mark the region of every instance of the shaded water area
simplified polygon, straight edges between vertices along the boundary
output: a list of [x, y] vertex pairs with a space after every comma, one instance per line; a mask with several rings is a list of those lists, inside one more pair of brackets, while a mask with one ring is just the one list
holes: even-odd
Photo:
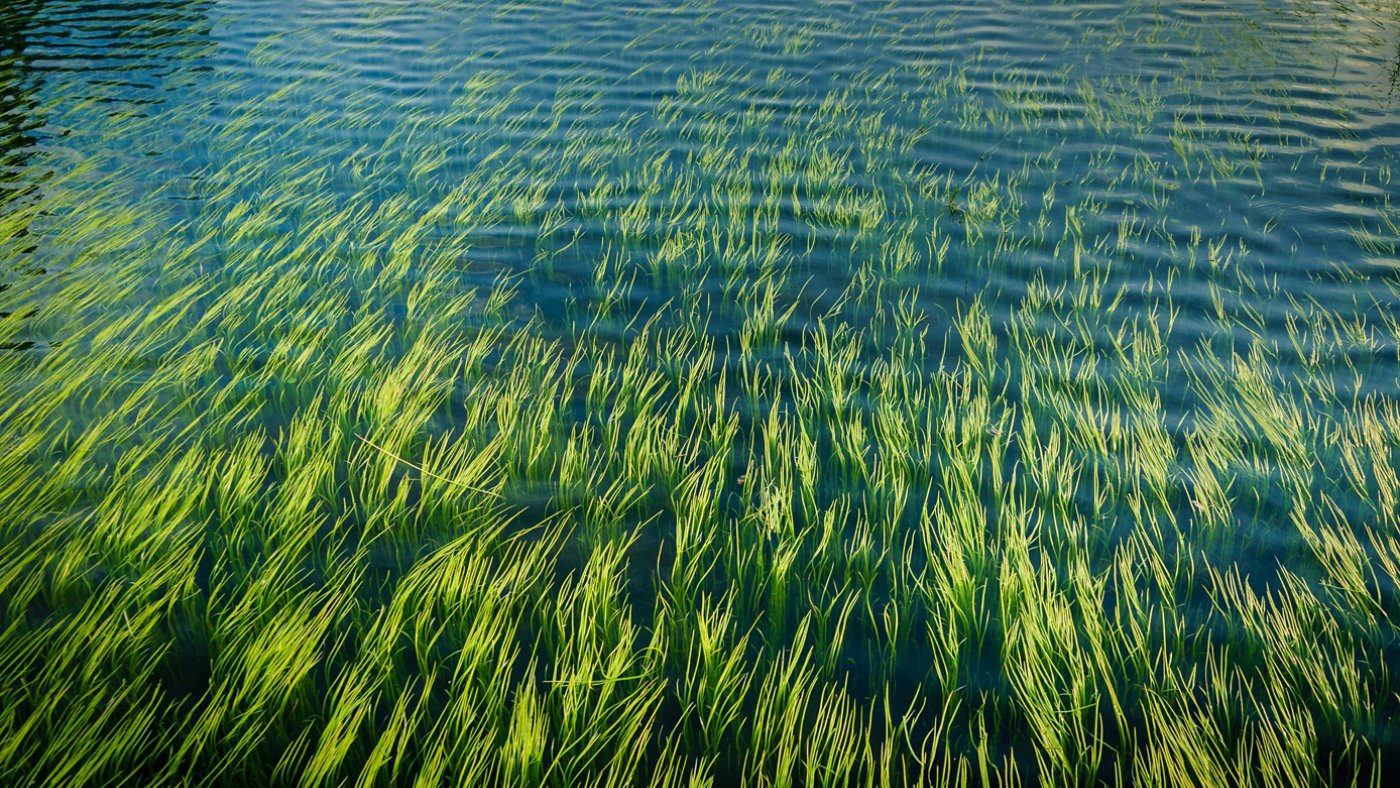
[[1400, 755], [1400, 598], [1400, 213], [1392, 171], [1400, 156], [1400, 9], [1380, 0], [817, 2], [18, 2], [0, 7], [0, 783], [681, 784], [1345, 783], [1371, 779]]

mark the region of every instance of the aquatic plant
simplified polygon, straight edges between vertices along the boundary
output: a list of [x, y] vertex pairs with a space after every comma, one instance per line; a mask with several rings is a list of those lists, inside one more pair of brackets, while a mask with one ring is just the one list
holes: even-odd
[[[1287, 259], [1288, 217], [1248, 213], [1283, 170], [1352, 196], [1389, 181], [1394, 151], [1324, 146], [1268, 79], [1242, 80], [1211, 26], [1157, 18], [1149, 8], [1065, 12], [1066, 45], [1201, 53], [1169, 81], [1078, 64], [1028, 66], [990, 45], [959, 45], [962, 17], [935, 11], [822, 9], [797, 24], [775, 12], [703, 3], [640, 9], [645, 25], [598, 4], [434, 2], [328, 23], [308, 14], [218, 60], [198, 34], [186, 43], [217, 75], [148, 100], [72, 76], [44, 87], [45, 140], [0, 176], [12, 196], [0, 210], [0, 780], [8, 784], [868, 785], [1114, 782], [1216, 784], [1378, 783], [1397, 746], [1396, 590], [1400, 585], [1400, 283], [1383, 264], [1400, 240], [1389, 201], [1355, 202], [1359, 218]], [[444, 42], [396, 56], [413, 89], [346, 74], [346, 63], [374, 72], [361, 48], [426, 19], [479, 37], [469, 53]], [[1189, 101], [1227, 82], [1275, 111], [1235, 129]], [[629, 32], [599, 39], [560, 29], [545, 49], [528, 34], [558, 14]], [[812, 65], [842, 41], [840, 81]], [[534, 67], [535, 55], [576, 65], [563, 76]], [[501, 42], [534, 45], [531, 56], [497, 56]], [[923, 36], [949, 44], [945, 54], [909, 47]], [[639, 84], [655, 90], [620, 107], [616, 97]], [[704, 32], [677, 55], [676, 28]], [[1244, 2], [1222, 19], [1269, 13]]]

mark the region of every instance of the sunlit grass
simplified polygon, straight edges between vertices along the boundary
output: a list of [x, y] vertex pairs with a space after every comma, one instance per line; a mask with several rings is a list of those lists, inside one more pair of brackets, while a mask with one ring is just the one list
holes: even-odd
[[[672, 73], [646, 116], [606, 107], [599, 78], [583, 76], [540, 94], [506, 62], [467, 62], [438, 76], [437, 100], [369, 91], [346, 99], [334, 73], [311, 73], [274, 86], [217, 82], [201, 100], [123, 116], [59, 92], [52, 117], [88, 137], [86, 160], [35, 153], [48, 176], [35, 198], [5, 206], [0, 328], [0, 778], [7, 784], [905, 785], [1124, 782], [1138, 784], [1377, 783], [1397, 744], [1396, 591], [1400, 586], [1400, 334], [1394, 285], [1283, 294], [1245, 238], [1199, 221], [1185, 197], [1263, 188], [1260, 158], [1293, 155], [1164, 108], [1165, 85], [1121, 75], [1050, 86], [1044, 74], [1009, 70], [979, 88], [977, 63], [864, 68], [844, 87], [819, 87], [787, 71], [698, 66]], [[838, 18], [792, 26], [715, 12], [774, 63], [791, 63], [839, 33], [876, 49], [895, 31], [853, 32]], [[199, 130], [197, 208], [178, 204], [174, 180], [153, 188], [136, 155], [175, 127]], [[1394, 255], [1394, 213], [1387, 202], [1353, 232], [1356, 258]], [[249, 58], [275, 69], [296, 43], [268, 38]], [[1088, 156], [1055, 142], [1068, 129], [1099, 146]], [[937, 144], [983, 146], [961, 166]], [[522, 2], [492, 12], [501, 25], [535, 10]], [[1128, 145], [1151, 138], [1173, 157], [1141, 156]], [[641, 60], [658, 45], [642, 36], [625, 46]]]

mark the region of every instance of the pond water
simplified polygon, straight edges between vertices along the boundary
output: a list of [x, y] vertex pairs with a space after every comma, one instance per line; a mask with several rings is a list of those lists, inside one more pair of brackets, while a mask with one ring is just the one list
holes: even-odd
[[154, 783], [198, 773], [212, 783], [377, 781], [827, 783], [1158, 781], [1331, 783], [1366, 776], [1397, 753], [1400, 543], [1400, 281], [1400, 9], [1382, 0], [710, 2], [73, 2], [18, 0], [0, 9], [0, 452], [0, 599], [4, 601], [0, 776], [75, 784], [134, 774]]

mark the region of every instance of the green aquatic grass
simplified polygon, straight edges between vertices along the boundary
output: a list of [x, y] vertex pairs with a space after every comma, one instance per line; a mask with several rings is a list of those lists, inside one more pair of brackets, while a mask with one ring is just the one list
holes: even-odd
[[[780, 116], [761, 106], [800, 76], [702, 67], [675, 74], [649, 117], [611, 118], [587, 75], [541, 99], [504, 63], [465, 63], [438, 78], [445, 104], [386, 94], [339, 95], [334, 74], [211, 88], [218, 124], [202, 102], [125, 115], [60, 93], [50, 121], [89, 136], [86, 159], [36, 155], [53, 175], [0, 219], [7, 270], [25, 267], [19, 228], [41, 238], [49, 272], [9, 277], [1, 297], [0, 460], [0, 775], [7, 784], [975, 785], [1029, 783], [1378, 784], [1396, 749], [1395, 590], [1400, 586], [1399, 325], [1376, 287], [1372, 304], [1281, 291], [1245, 241], [1222, 227], [1179, 227], [1182, 192], [1262, 191], [1259, 156], [1292, 156], [1163, 107], [1161, 86], [1133, 78], [1074, 81], [1072, 105], [1050, 98], [1041, 78], [1007, 70], [988, 91], [970, 70], [913, 63], [917, 98], [876, 67]], [[798, 28], [712, 12], [763, 51], [796, 58], [823, 35], [858, 35], [837, 18]], [[151, 183], [138, 158], [176, 126], [204, 134], [197, 183]], [[965, 172], [902, 165], [934, 133], [983, 140], [990, 158]], [[1357, 254], [1378, 256], [1395, 235], [1375, 220], [1357, 226]], [[1089, 157], [1058, 149], [1049, 131], [1070, 127], [1103, 144]], [[1177, 159], [1157, 160], [1122, 146], [1161, 128]], [[307, 43], [268, 37], [250, 57], [272, 67]], [[522, 2], [494, 10], [501, 23], [539, 10]], [[184, 188], [198, 191], [197, 211], [178, 207]], [[911, 101], [912, 116], [870, 113]], [[1044, 141], [998, 157], [1017, 138]]]

